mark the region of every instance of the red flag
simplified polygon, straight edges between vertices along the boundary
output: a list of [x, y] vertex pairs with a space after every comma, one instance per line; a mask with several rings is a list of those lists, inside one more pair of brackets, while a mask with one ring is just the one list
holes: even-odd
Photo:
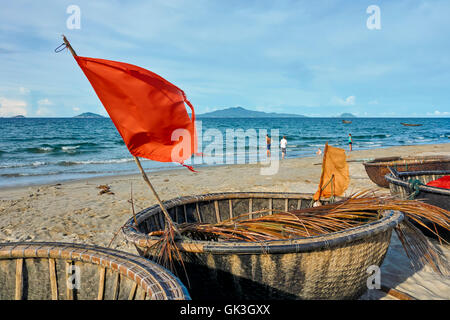
[[[193, 107], [186, 97], [183, 91], [155, 73], [131, 64], [107, 60], [75, 56], [78, 64], [88, 79], [123, 139], [127, 147], [132, 155], [162, 162], [177, 162], [182, 163], [197, 151], [197, 139], [194, 122], [195, 116]], [[189, 116], [184, 103], [188, 105], [192, 111], [192, 120]]]

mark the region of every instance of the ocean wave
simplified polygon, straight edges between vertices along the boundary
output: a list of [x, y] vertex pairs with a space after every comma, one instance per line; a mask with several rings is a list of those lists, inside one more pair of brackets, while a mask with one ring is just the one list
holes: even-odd
[[[25, 163], [12, 163], [0, 164], [0, 169], [22, 168], [31, 167], [36, 167], [53, 165], [64, 166], [86, 165], [107, 164], [114, 164], [125, 163], [134, 161], [134, 158], [121, 158], [119, 159], [92, 160], [68, 161], [59, 161], [55, 162], [37, 161]], [[142, 159], [145, 160], [147, 159]]]
[[48, 162], [40, 161], [35, 161], [31, 163], [12, 163], [0, 164], [0, 169], [18, 168], [31, 167], [36, 167], [43, 166], [49, 164]]
[[71, 152], [81, 147], [79, 146], [81, 145], [78, 145], [74, 146], [62, 146], [61, 149], [62, 151]]
[[61, 171], [54, 171], [56, 172], [52, 172], [30, 173], [10, 173], [0, 174], [0, 177], [10, 178], [25, 177], [35, 177], [42, 176], [57, 175], [65, 173]]
[[135, 160], [132, 158], [122, 158], [120, 159], [98, 160], [70, 161], [61, 161], [57, 163], [58, 165], [65, 166], [81, 165], [98, 164], [107, 164], [122, 163], [131, 162]]
[[43, 144], [39, 146], [23, 148], [18, 149], [13, 151], [16, 153], [30, 153], [35, 154], [46, 153], [51, 154], [72, 153], [76, 153], [97, 152], [99, 149], [106, 148], [106, 146], [103, 146], [96, 143], [88, 142], [83, 143], [65, 144]]
[[9, 173], [7, 174], [0, 174], [1, 177], [10, 178], [12, 178], [24, 176], [30, 176], [30, 174], [22, 173]]
[[19, 151], [30, 153], [48, 153], [54, 151], [54, 148], [50, 146], [41, 146], [39, 147], [35, 147], [20, 149]]
[[352, 135], [352, 138], [356, 139], [360, 139], [375, 138], [386, 138], [391, 136], [392, 135], [380, 134], [376, 134], [370, 135], [371, 134], [367, 135]]
[[332, 136], [317, 136], [311, 137], [303, 136], [298, 138], [301, 140], [318, 140], [329, 141], [337, 138], [335, 137], [337, 136], [330, 137]]
[[[79, 139], [79, 137], [65, 137], [59, 136], [51, 137], [45, 136], [47, 137], [38, 137], [34, 136], [33, 139], [35, 141], [75, 141]], [[4, 139], [6, 140], [4, 141], [19, 142], [29, 142], [30, 140], [30, 138], [26, 137], [27, 138], [15, 137], [9, 137]]]

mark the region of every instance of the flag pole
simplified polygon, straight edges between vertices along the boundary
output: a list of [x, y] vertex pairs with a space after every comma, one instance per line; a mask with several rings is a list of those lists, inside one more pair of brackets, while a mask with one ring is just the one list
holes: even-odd
[[173, 221], [162, 202], [160, 198], [149, 179], [142, 166], [138, 157], [134, 156], [133, 156], [136, 163], [141, 173], [144, 180], [150, 188], [154, 195], [166, 218], [166, 219], [171, 225], [174, 229], [177, 234], [180, 235], [179, 231], [176, 227]]
[[[133, 155], [135, 161], [141, 173], [144, 180], [150, 188], [157, 201], [163, 212], [167, 221], [177, 234], [180, 235], [180, 233], [174, 222], [167, 211], [160, 198], [149, 179], [142, 166], [140, 162], [139, 158]], [[78, 57], [75, 51], [72, 47], [70, 43], [64, 35], [62, 35], [64, 43], [74, 57]]]
[[[319, 184], [319, 192], [318, 201], [320, 201], [320, 198], [322, 194], [322, 192], [325, 187], [322, 188], [324, 175], [324, 171], [326, 159], [326, 154], [328, 147], [328, 142], [326, 142], [323, 154], [322, 163], [322, 170], [320, 179]], [[327, 184], [328, 186], [328, 183]]]

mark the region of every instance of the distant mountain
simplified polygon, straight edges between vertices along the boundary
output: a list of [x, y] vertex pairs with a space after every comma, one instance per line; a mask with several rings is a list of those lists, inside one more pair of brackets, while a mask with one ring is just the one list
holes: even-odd
[[25, 116], [21, 115], [17, 115], [12, 117], [10, 118], [25, 118]]
[[87, 112], [73, 117], [76, 118], [105, 118], [104, 116], [97, 114], [89, 112]]
[[356, 116], [350, 113], [343, 113], [338, 117], [343, 118], [355, 118]]
[[275, 117], [281, 118], [290, 117], [288, 118], [295, 117], [306, 117], [298, 114], [293, 114], [277, 113], [273, 112], [269, 113], [265, 112], [249, 110], [241, 107], [233, 107], [221, 110], [217, 110], [215, 111], [197, 115], [198, 118], [277, 118]]

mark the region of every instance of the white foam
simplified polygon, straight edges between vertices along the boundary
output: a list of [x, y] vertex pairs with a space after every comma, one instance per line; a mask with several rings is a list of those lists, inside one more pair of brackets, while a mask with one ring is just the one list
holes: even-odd
[[63, 146], [61, 149], [64, 151], [70, 151], [78, 149], [80, 146]]

